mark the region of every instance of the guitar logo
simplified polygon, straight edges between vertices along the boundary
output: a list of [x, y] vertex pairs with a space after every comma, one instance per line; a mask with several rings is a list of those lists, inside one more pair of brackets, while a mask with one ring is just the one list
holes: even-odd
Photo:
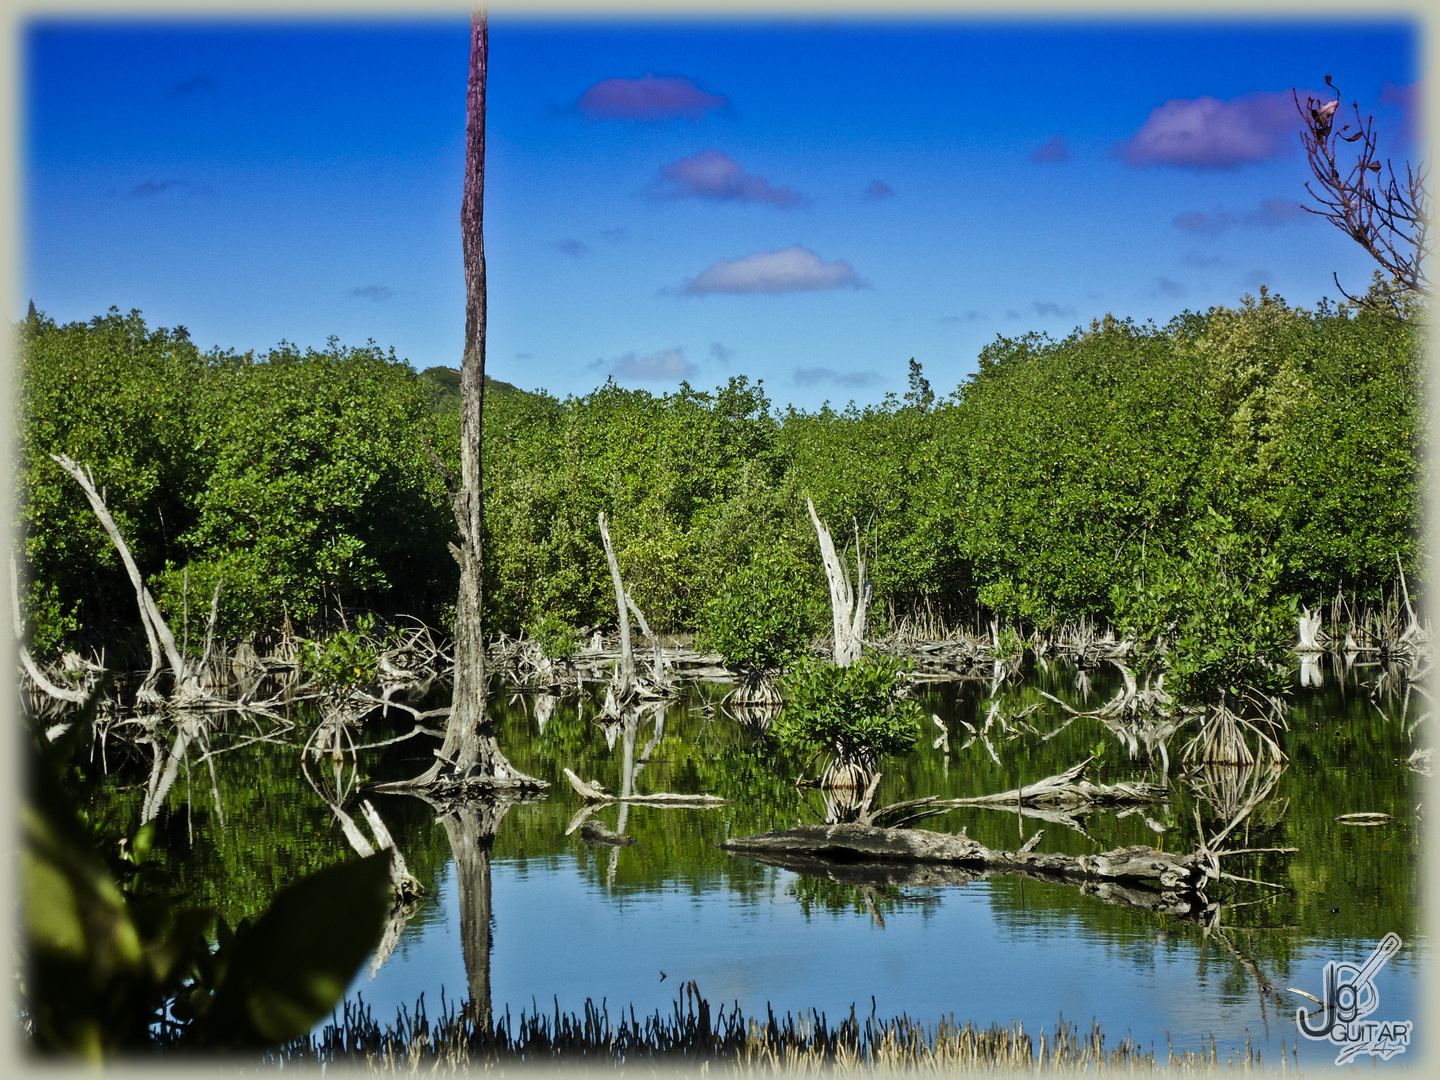
[[1388, 933], [1361, 966], [1332, 960], [1324, 966], [1323, 998], [1291, 990], [1317, 1002], [1320, 1007], [1308, 1012], [1304, 1007], [1297, 1009], [1297, 1025], [1303, 1037], [1317, 1041], [1327, 1040], [1340, 1047], [1335, 1064], [1343, 1065], [1364, 1053], [1386, 1060], [1406, 1050], [1413, 1030], [1413, 1021], [1376, 1021], [1365, 1019], [1378, 1009], [1380, 998], [1375, 979], [1388, 960], [1398, 952], [1403, 942], [1396, 933]]

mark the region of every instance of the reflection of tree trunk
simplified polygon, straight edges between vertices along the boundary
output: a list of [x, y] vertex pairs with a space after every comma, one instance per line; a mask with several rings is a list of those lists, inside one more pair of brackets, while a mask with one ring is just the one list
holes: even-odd
[[496, 827], [512, 803], [508, 800], [484, 800], [467, 803], [440, 816], [453, 852], [459, 890], [461, 943], [469, 988], [469, 1012], [476, 1029], [489, 1031], [492, 1027], [492, 1004], [490, 983], [492, 892], [490, 859]]

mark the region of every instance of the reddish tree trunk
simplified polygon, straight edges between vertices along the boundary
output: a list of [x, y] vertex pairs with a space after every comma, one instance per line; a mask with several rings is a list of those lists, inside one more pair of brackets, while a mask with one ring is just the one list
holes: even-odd
[[486, 85], [488, 50], [488, 29], [485, 9], [478, 7], [472, 12], [470, 69], [467, 93], [466, 160], [461, 218], [466, 289], [466, 337], [461, 372], [462, 418], [460, 483], [452, 498], [461, 541], [455, 550], [461, 571], [454, 632], [454, 684], [452, 709], [436, 764], [414, 782], [429, 785], [460, 781], [538, 788], [546, 785], [515, 770], [502, 754], [487, 715], [483, 607], [483, 505], [482, 436], [486, 321], [486, 274], [483, 235]]

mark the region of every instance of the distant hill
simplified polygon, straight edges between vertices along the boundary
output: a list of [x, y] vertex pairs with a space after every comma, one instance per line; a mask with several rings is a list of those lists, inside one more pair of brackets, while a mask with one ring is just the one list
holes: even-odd
[[[420, 372], [417, 378], [429, 388], [431, 409], [436, 413], [456, 412], [461, 408], [460, 372], [457, 368], [434, 366]], [[528, 392], [506, 382], [494, 379], [486, 375], [485, 380], [486, 394], [507, 395], [527, 395]]]

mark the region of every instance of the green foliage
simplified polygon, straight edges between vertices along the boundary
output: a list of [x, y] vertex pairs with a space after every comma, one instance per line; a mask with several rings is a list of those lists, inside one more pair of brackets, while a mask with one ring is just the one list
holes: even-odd
[[66, 643], [112, 644], [137, 629], [134, 594], [116, 553], [75, 484], [49, 458], [62, 451], [91, 468], [143, 574], [178, 631], [183, 611], [205, 612], [216, 585], [221, 583], [218, 631], [231, 637], [277, 626], [288, 616], [302, 627], [322, 623], [333, 604], [434, 616], [454, 593], [455, 568], [445, 549], [454, 523], [423, 443], [436, 434], [423, 392], [409, 367], [372, 346], [348, 350], [332, 340], [322, 353], [282, 344], [263, 357], [214, 351], [202, 356], [186, 336], [146, 326], [138, 311], [124, 317], [114, 310], [89, 322], [60, 326], [38, 314], [19, 324], [20, 469], [17, 505], [28, 579], [23, 602], [39, 656], [53, 655]]
[[[247, 356], [218, 366], [196, 411], [197, 428], [216, 443], [214, 462], [195, 505], [197, 522], [179, 538], [189, 554], [190, 584], [208, 598], [215, 582], [223, 578], [220, 625], [227, 634], [247, 633], [277, 625], [286, 615], [304, 627], [322, 621], [327, 604], [378, 607], [398, 604], [414, 612], [444, 593], [455, 569], [444, 547], [453, 525], [422, 443], [428, 435], [426, 406], [409, 367], [373, 348], [347, 349], [332, 341], [324, 353], [282, 345], [258, 362]], [[174, 566], [160, 576], [162, 605], [171, 612], [180, 609], [180, 567]]]
[[134, 592], [115, 549], [95, 519], [80, 488], [49, 457], [61, 452], [92, 468], [116, 522], [142, 568], [158, 569], [177, 554], [176, 539], [196, 521], [195, 502], [214, 456], [215, 445], [198, 436], [191, 413], [207, 379], [210, 363], [192, 343], [163, 328], [149, 330], [137, 311], [124, 316], [114, 309], [90, 322], [59, 326], [37, 313], [16, 327], [18, 445], [15, 502], [18, 515], [17, 539], [26, 578], [21, 595], [36, 654], [48, 657], [86, 630], [101, 638], [119, 626], [137, 626]]
[[786, 702], [772, 730], [783, 749], [807, 753], [833, 753], [839, 761], [847, 761], [905, 753], [913, 749], [921, 732], [922, 709], [914, 701], [897, 698], [896, 691], [903, 673], [909, 669], [909, 662], [886, 656], [867, 656], [846, 668], [806, 659], [786, 674], [780, 686]]
[[567, 659], [575, 655], [579, 647], [575, 627], [552, 613], [544, 613], [533, 618], [525, 627], [526, 631], [538, 644], [543, 655], [552, 660]]
[[[1107, 317], [1058, 341], [1036, 334], [997, 339], [980, 351], [977, 373], [947, 397], [936, 396], [917, 361], [910, 362], [908, 392], [866, 408], [773, 411], [762, 387], [738, 377], [710, 392], [683, 386], [659, 396], [613, 384], [567, 400], [489, 386], [484, 427], [486, 611], [490, 633], [542, 625], [612, 624], [614, 603], [595, 516], [605, 510], [626, 584], [657, 631], [697, 630], [737, 664], [770, 665], [828, 624], [827, 593], [803, 494], [830, 523], [858, 522], [875, 586], [874, 628], [921, 608], [970, 624], [996, 617], [1020, 634], [1079, 618], [1167, 627], [1199, 592], [1248, 582], [1257, 616], [1292, 599], [1314, 605], [1337, 594], [1375, 602], [1393, 579], [1397, 554], [1417, 597], [1429, 578], [1421, 525], [1428, 456], [1423, 340], [1415, 327], [1345, 308], [1294, 309], [1264, 291], [1235, 308], [1183, 313], [1163, 327]], [[28, 572], [23, 599], [38, 655], [54, 656], [64, 644], [107, 643], [136, 627], [133, 597], [115, 555], [75, 487], [47, 457], [58, 449], [91, 466], [167, 613], [202, 612], [221, 580], [221, 635], [249, 633], [290, 619], [302, 629], [325, 626], [339, 606], [439, 620], [454, 597], [453, 520], [425, 443], [458, 472], [458, 372], [434, 367], [419, 375], [374, 347], [303, 352], [284, 344], [262, 357], [198, 353], [186, 339], [117, 313], [63, 328], [37, 315], [20, 324], [21, 446], [17, 507]], [[1223, 551], [1206, 538], [1213, 512], [1229, 523]], [[1245, 552], [1274, 555], [1279, 575], [1261, 574]], [[1145, 591], [1175, 593], [1171, 609], [1155, 609]], [[1258, 627], [1254, 656], [1269, 656], [1268, 629]], [[1167, 658], [1181, 637], [1178, 623], [1165, 632]], [[1219, 686], [1218, 662], [1197, 660]]]
[[[459, 369], [442, 366], [432, 366], [421, 371], [418, 376], [419, 381], [426, 391], [431, 411], [440, 414], [458, 414], [462, 404]], [[508, 383], [493, 379], [486, 374], [484, 382], [487, 402], [495, 396], [526, 394], [522, 390]]]
[[724, 578], [718, 590], [701, 610], [701, 644], [721, 654], [727, 664], [755, 672], [779, 668], [801, 652], [809, 639], [812, 626], [811, 606], [806, 595], [812, 575], [794, 548], [777, 546], [757, 554], [754, 561]]
[[1155, 559], [1147, 569], [1148, 580], [1137, 581], [1131, 590], [1117, 590], [1117, 614], [1122, 626], [1140, 645], [1142, 662], [1157, 668], [1163, 656], [1167, 689], [1183, 702], [1206, 703], [1238, 698], [1247, 686], [1278, 694], [1287, 684], [1288, 647], [1293, 641], [1297, 610], [1293, 600], [1277, 595], [1282, 566], [1275, 553], [1252, 549], [1228, 520], [1212, 512], [1209, 529], [1201, 530], [1182, 558]]
[[353, 619], [353, 628], [347, 627], [327, 636], [323, 640], [306, 639], [301, 642], [298, 658], [303, 672], [324, 684], [334, 686], [358, 685], [370, 682], [376, 677], [379, 655], [398, 640], [398, 630], [392, 628], [382, 635], [375, 635], [376, 618], [372, 613], [361, 613]]
[[29, 742], [29, 794], [22, 808], [24, 839], [21, 863], [24, 921], [21, 1003], [38, 1049], [99, 1061], [108, 1055], [161, 1043], [273, 1045], [303, 1034], [333, 1009], [359, 966], [378, 941], [391, 898], [388, 854], [344, 864], [304, 878], [280, 894], [252, 927], [244, 921], [233, 935], [220, 919], [218, 945], [213, 949], [207, 936], [215, 913], [157, 887], [148, 855], [156, 832], [150, 824], [132, 831], [119, 846], [77, 814], [77, 798], [70, 791], [73, 753], [88, 742], [98, 694], [73, 719], [66, 737], [52, 744], [37, 735]]
[[1025, 650], [1025, 643], [1023, 639], [1015, 628], [1008, 625], [999, 629], [996, 636], [997, 640], [994, 646], [994, 652], [997, 658], [1008, 658], [1022, 655]]

